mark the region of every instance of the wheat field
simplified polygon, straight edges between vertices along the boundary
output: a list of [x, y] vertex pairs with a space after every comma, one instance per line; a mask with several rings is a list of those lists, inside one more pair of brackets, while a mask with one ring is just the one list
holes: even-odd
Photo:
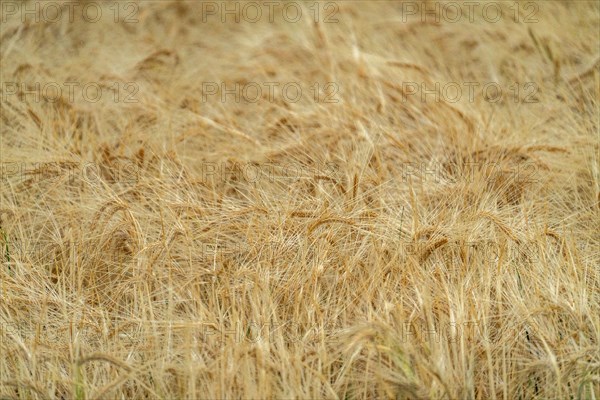
[[224, 398], [281, 399], [600, 399], [600, 145], [598, 100], [600, 95], [600, 3], [596, 1], [482, 2], [333, 1], [215, 2], [190, 1], [44, 2], [2, 1], [0, 13], [1, 142], [0, 245], [0, 399], [201, 399]]

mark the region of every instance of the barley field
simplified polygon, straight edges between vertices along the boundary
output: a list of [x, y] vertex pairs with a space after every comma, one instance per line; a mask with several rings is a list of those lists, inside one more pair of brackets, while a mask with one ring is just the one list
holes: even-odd
[[0, 1], [0, 159], [0, 399], [600, 399], [600, 3], [596, 1], [181, 1]]

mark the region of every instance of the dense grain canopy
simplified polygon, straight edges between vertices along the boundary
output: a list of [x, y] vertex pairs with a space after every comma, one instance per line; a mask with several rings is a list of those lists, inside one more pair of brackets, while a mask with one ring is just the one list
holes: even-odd
[[600, 169], [599, 165], [600, 9], [598, 1], [482, 2], [339, 1], [319, 2], [125, 1], [117, 2], [1, 1], [0, 39], [1, 116], [0, 121], [0, 397], [11, 399], [386, 398], [411, 399], [533, 399], [598, 398], [600, 394]]

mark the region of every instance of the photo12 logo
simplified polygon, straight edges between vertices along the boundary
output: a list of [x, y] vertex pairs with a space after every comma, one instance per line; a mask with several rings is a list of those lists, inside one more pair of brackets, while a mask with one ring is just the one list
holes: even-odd
[[4, 162], [0, 163], [0, 181], [9, 180], [14, 183], [18, 183], [67, 182], [72, 183], [78, 180], [90, 183], [103, 181], [109, 183], [114, 183], [118, 182], [127, 183], [134, 183], [139, 181], [139, 166], [135, 162], [127, 160], [119, 160], [107, 165], [102, 163], [88, 162], [59, 161], [53, 162]]
[[438, 183], [445, 182], [456, 183], [461, 182], [468, 183], [472, 183], [477, 181], [491, 183], [501, 178], [506, 182], [519, 183], [534, 183], [538, 182], [538, 176], [539, 168], [537, 163], [533, 162], [523, 162], [517, 165], [508, 167], [497, 162], [490, 161], [488, 162], [471, 162], [457, 163], [449, 162], [445, 163], [441, 162], [407, 162], [398, 164], [398, 171], [396, 178], [403, 182], [433, 182]]
[[530, 23], [537, 23], [540, 21], [535, 17], [539, 11], [539, 4], [536, 2], [518, 2], [514, 1], [498, 2], [491, 1], [487, 2], [471, 1], [451, 2], [429, 1], [412, 2], [404, 0], [401, 4], [402, 22], [404, 23], [408, 22], [412, 19], [416, 19], [422, 22], [449, 23], [484, 21], [488, 23], [496, 23], [504, 19], [510, 19], [515, 22]]
[[71, 23], [75, 21], [80, 20], [90, 23], [95, 23], [102, 20], [117, 23], [125, 23], [130, 24], [139, 22], [137, 17], [139, 12], [139, 6], [137, 2], [123, 1], [105, 1], [101, 2], [87, 1], [84, 2], [76, 1], [0, 1], [0, 19], [4, 24], [12, 19], [17, 18], [23, 23], [29, 22], [38, 23], [57, 23], [67, 21]]
[[447, 266], [452, 264], [448, 256], [452, 254], [456, 256], [471, 258], [475, 258], [482, 261], [497, 262], [501, 259], [505, 262], [510, 261], [525, 264], [531, 264], [540, 262], [543, 259], [544, 253], [550, 251], [550, 249], [542, 249], [535, 242], [525, 241], [509, 246], [502, 246], [497, 242], [490, 240], [456, 241], [451, 239], [439, 239], [436, 244], [436, 241], [416, 240], [418, 241], [401, 241], [398, 246], [406, 256], [417, 256], [425, 254], [432, 255], [438, 252]]
[[266, 22], [273, 23], [277, 21], [284, 21], [288, 23], [296, 23], [300, 21], [304, 18], [308, 18], [316, 23], [339, 23], [337, 16], [339, 9], [339, 5], [335, 2], [328, 1], [314, 2], [280, 1], [262, 1], [258, 2], [248, 1], [222, 1], [218, 2], [210, 1], [201, 1], [201, 14], [203, 23], [216, 21], [221, 23], [232, 22], [238, 23], [242, 22], [251, 23]]
[[24, 325], [16, 322], [10, 322], [0, 321], [0, 339], [10, 336], [25, 336], [31, 333], [33, 331]]
[[317, 103], [339, 103], [338, 95], [339, 87], [337, 83], [333, 82], [327, 82], [322, 84], [317, 82], [304, 87], [298, 82], [253, 82], [228, 84], [224, 82], [202, 82], [202, 104], [210, 101], [218, 101], [222, 103], [231, 102], [239, 103], [243, 102], [252, 103], [258, 103], [264, 101], [270, 103], [274, 103], [279, 99], [286, 103], [296, 103], [302, 100], [303, 98], [311, 100]]
[[246, 162], [203, 162], [201, 172], [201, 181], [205, 183], [214, 182], [244, 181], [250, 183], [268, 182], [272, 183], [280, 181], [291, 182], [302, 178], [313, 177], [326, 180], [334, 180], [339, 178], [340, 174], [340, 166], [334, 162], [317, 163], [309, 167], [298, 163], [268, 163]]
[[51, 103], [55, 103], [60, 100], [70, 103], [78, 101], [82, 101], [90, 103], [96, 103], [102, 99], [118, 103], [138, 103], [136, 96], [139, 90], [138, 84], [134, 82], [89, 82], [83, 83], [71, 81], [69, 82], [33, 82], [29, 83], [21, 82], [3, 82], [1, 90], [2, 97], [2, 101], [7, 101], [10, 97], [15, 97], [22, 101], [32, 101], [36, 103], [43, 101]]
[[424, 103], [429, 102], [442, 102], [456, 103], [462, 100], [472, 104], [478, 98], [488, 103], [498, 103], [512, 100], [515, 103], [539, 103], [539, 99], [537, 95], [539, 89], [537, 84], [533, 82], [517, 83], [516, 82], [504, 87], [499, 82], [436, 82], [432, 83], [420, 82], [402, 82], [402, 101], [405, 102], [411, 99], [417, 99]]

